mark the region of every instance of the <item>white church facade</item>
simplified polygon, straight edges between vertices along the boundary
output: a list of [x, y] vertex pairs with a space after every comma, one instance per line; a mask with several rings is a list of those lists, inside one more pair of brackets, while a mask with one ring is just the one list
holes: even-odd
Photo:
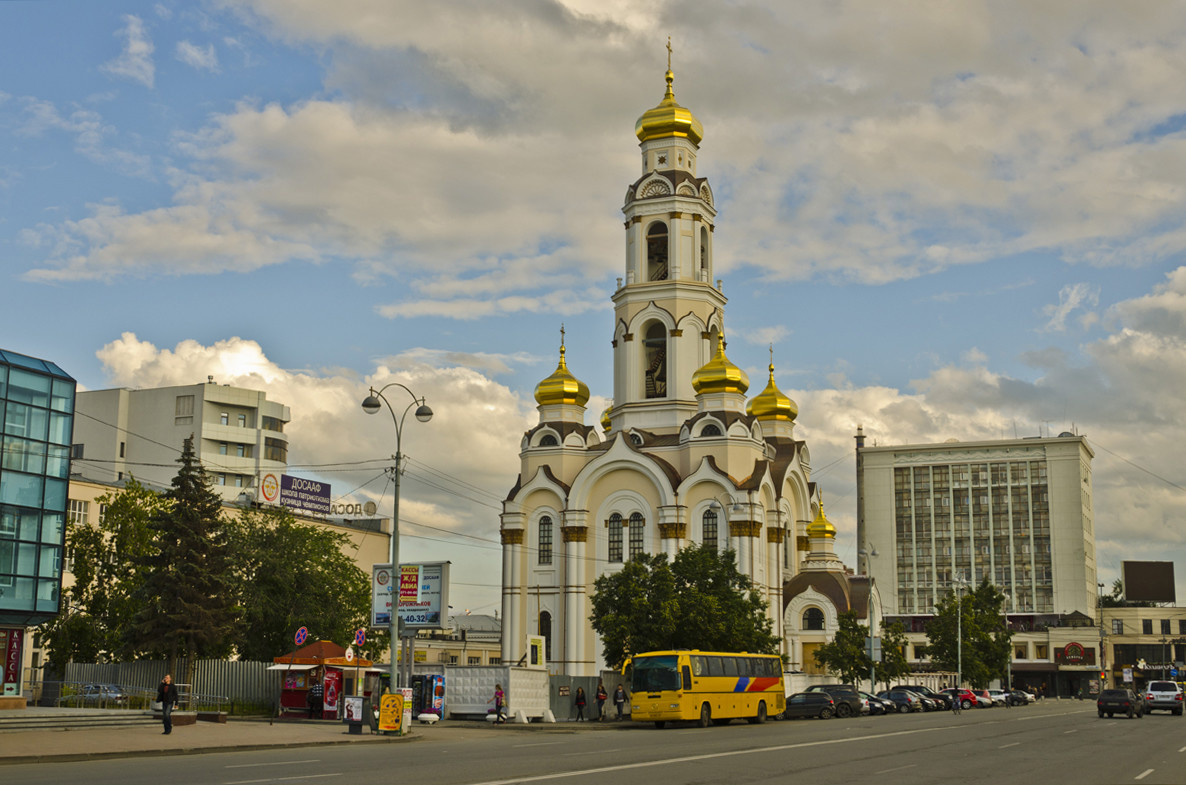
[[[613, 402], [595, 426], [584, 423], [590, 389], [569, 371], [562, 336], [558, 367], [535, 389], [540, 422], [522, 436], [520, 476], [505, 500], [501, 517], [503, 661], [513, 664], [524, 655], [528, 634], [545, 636], [550, 669], [567, 675], [593, 676], [606, 666], [589, 618], [594, 581], [642, 552], [675, 554], [686, 545], [705, 543], [735, 551], [739, 567], [766, 599], [774, 630], [782, 632], [784, 654], [793, 671], [804, 654], [797, 640], [810, 608], [786, 616], [784, 588], [811, 563], [808, 553], [829, 545], [836, 533], [823, 515], [818, 490], [810, 479], [810, 455], [806, 443], [794, 438], [797, 405], [775, 386], [773, 361], [765, 389], [748, 399], [748, 375], [728, 360], [724, 333], [726, 300], [713, 268], [714, 199], [707, 179], [697, 174], [702, 127], [690, 111], [675, 102], [670, 67], [664, 99], [640, 117], [635, 128], [641, 150], [641, 175], [628, 187], [623, 208], [626, 236], [624, 274], [612, 296]], [[831, 561], [826, 568], [843, 573], [843, 566]]]

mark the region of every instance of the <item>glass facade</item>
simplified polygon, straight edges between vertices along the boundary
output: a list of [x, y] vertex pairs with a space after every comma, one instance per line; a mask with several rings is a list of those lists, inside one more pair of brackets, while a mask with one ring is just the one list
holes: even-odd
[[37, 625], [58, 613], [73, 426], [76, 381], [52, 363], [0, 349], [0, 421], [2, 428], [0, 451], [0, 624]]

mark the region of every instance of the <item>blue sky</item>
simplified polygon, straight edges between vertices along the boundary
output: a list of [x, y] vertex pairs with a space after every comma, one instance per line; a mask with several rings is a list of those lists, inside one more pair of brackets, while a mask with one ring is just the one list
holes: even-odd
[[716, 270], [728, 298], [729, 353], [760, 391], [771, 342], [779, 385], [800, 404], [798, 436], [808, 439], [843, 558], [855, 563], [852, 434], [858, 422], [881, 445], [1080, 431], [1095, 445], [1096, 521], [1102, 579], [1111, 581], [1125, 558], [1176, 558], [1181, 598], [1186, 599], [1186, 476], [1181, 391], [1186, 380], [1185, 166], [1186, 10], [1177, 4], [953, 2], [935, 5], [864, 2], [445, 2], [242, 0], [188, 2], [0, 2], [0, 346], [54, 360], [91, 389], [217, 380], [262, 389], [293, 408], [291, 460], [346, 495], [390, 500], [377, 461], [393, 451], [391, 435], [357, 407], [368, 385], [400, 380], [428, 398], [438, 417], [408, 428], [404, 446], [414, 462], [404, 487], [405, 549], [413, 558], [453, 558], [469, 579], [454, 587], [454, 606], [490, 612], [498, 603], [497, 503], [513, 482], [520, 434], [535, 422], [533, 386], [554, 368], [560, 324], [566, 325], [569, 367], [592, 388], [591, 422], [610, 393], [611, 291], [622, 272], [621, 195], [639, 173], [634, 120], [662, 97], [666, 36], [673, 38], [676, 97], [704, 123], [699, 170], [717, 194]]

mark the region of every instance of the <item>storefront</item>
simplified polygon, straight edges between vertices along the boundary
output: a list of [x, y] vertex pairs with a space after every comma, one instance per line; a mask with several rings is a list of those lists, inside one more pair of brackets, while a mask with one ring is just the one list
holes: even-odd
[[375, 680], [367, 676], [377, 677], [379, 673], [371, 661], [348, 656], [345, 649], [329, 641], [320, 641], [280, 657], [274, 658], [274, 664], [267, 670], [276, 672], [280, 679], [279, 716], [296, 719], [340, 719], [344, 711], [344, 696], [350, 695], [367, 694], [366, 684]]

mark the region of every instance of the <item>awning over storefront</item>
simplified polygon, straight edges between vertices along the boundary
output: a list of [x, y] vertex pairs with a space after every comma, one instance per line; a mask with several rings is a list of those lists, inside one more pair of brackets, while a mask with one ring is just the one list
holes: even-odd
[[266, 669], [270, 671], [285, 671], [289, 670], [296, 671], [304, 671], [313, 669], [318, 666], [311, 664], [274, 664]]

